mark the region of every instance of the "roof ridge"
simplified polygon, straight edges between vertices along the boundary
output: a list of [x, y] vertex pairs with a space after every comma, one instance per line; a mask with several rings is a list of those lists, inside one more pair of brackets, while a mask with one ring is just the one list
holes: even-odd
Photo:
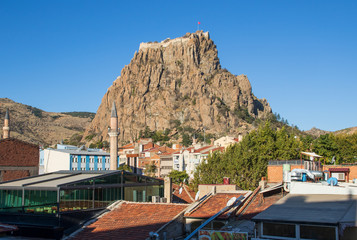
[[136, 204], [140, 205], [138, 204], [145, 205], [143, 204], [154, 205], [189, 205], [191, 204], [181, 203], [161, 203], [145, 202], [135, 202], [127, 201], [123, 201], [123, 203], [132, 204]]
[[184, 183], [183, 186], [183, 187], [185, 191], [189, 197], [194, 203], [195, 201], [194, 197], [193, 199], [190, 193], [188, 191]]
[[251, 203], [255, 200], [259, 193], [261, 186], [258, 186], [251, 194], [240, 209], [238, 211], [236, 214], [237, 219], [239, 217], [247, 210]]

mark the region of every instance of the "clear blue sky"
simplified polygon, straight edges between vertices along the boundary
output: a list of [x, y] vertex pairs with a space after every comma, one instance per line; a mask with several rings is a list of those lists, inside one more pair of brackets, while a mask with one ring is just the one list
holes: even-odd
[[266, 98], [273, 110], [303, 130], [307, 130], [314, 126], [326, 130], [337, 130], [357, 125], [356, 95], [357, 85], [357, 1], [300, 0], [296, 1], [206, 1], [158, 1], [60, 0], [38, 0], [34, 1], [0, 0], [0, 97], [7, 97], [16, 101], [53, 112], [76, 111], [87, 111], [96, 112], [103, 96], [124, 66], [128, 64], [141, 42], [156, 41], [183, 36], [187, 32], [197, 31], [197, 22], [200, 21], [202, 30], [209, 32], [217, 46], [222, 66], [234, 74], [246, 74], [251, 82], [254, 94], [259, 98]]

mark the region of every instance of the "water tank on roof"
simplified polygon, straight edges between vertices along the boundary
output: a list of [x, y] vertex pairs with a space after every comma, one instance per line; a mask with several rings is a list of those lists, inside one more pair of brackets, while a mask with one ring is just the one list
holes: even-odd
[[283, 164], [283, 182], [290, 182], [290, 180], [291, 182], [289, 173], [291, 170], [291, 165], [289, 164]]

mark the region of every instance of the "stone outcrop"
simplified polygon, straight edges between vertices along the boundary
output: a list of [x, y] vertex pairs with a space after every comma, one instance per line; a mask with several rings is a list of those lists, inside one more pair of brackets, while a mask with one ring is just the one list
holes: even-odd
[[117, 107], [120, 131], [119, 141], [124, 142], [136, 139], [140, 130], [144, 130], [147, 125], [152, 130], [172, 129], [178, 123], [184, 126], [189, 126], [197, 130], [205, 128], [207, 133], [224, 134], [236, 134], [243, 131], [248, 131], [252, 126], [247, 119], [263, 118], [272, 111], [266, 99], [258, 99], [253, 95], [251, 85], [248, 79], [245, 75], [236, 76], [221, 67], [216, 46], [210, 37], [208, 32], [197, 31], [196, 33], [188, 33], [182, 37], [174, 39], [167, 39], [161, 42], [147, 43], [141, 43], [139, 51], [135, 53], [130, 63], [122, 69], [121, 74], [113, 83], [104, 96], [95, 117], [83, 136], [97, 134], [96, 139], [108, 140], [108, 129], [112, 102], [115, 101]]

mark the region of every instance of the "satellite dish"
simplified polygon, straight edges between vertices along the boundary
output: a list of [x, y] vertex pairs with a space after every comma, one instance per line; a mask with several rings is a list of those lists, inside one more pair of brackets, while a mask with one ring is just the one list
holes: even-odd
[[195, 199], [196, 202], [199, 198], [199, 194], [200, 192], [199, 190], [196, 194]]
[[233, 197], [228, 201], [226, 206], [232, 206], [236, 200], [236, 197]]
[[183, 189], [184, 188], [180, 187], [179, 192], [179, 194], [181, 194]]

